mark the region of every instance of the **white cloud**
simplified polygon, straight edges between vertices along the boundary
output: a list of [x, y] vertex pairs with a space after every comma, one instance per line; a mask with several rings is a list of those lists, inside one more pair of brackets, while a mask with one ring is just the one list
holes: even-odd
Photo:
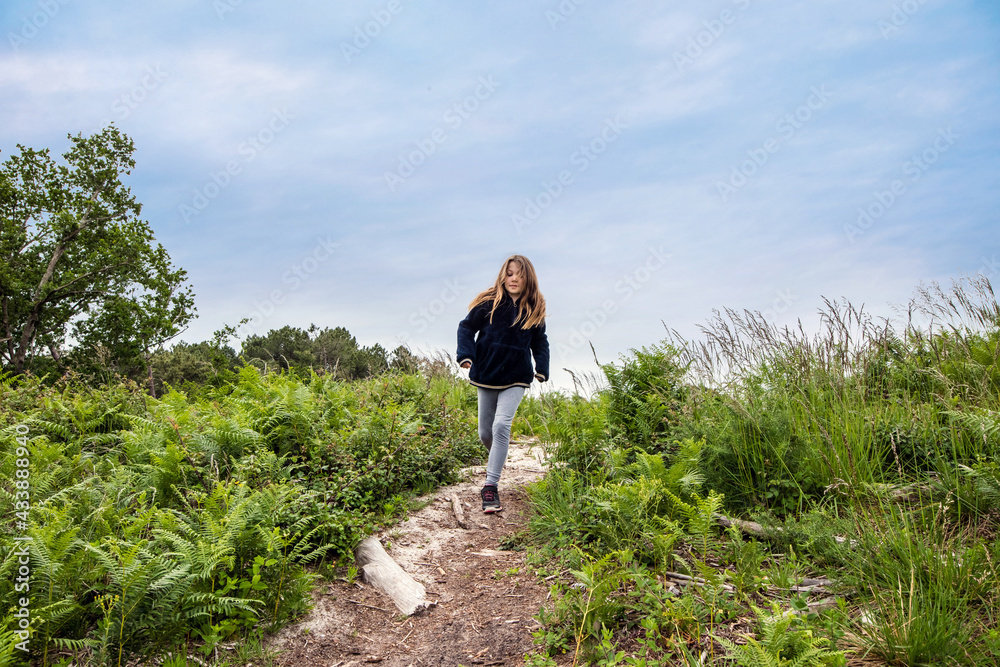
[[[370, 8], [307, 3], [300, 12], [243, 5], [220, 20], [206, 3], [135, 4], [113, 16], [104, 5], [82, 3], [16, 55], [0, 55], [0, 144], [8, 153], [15, 142], [61, 149], [66, 132], [88, 131], [106, 119], [116, 120], [137, 142], [140, 161], [132, 180], [161, 239], [195, 280], [201, 318], [187, 335], [196, 340], [245, 314], [283, 285], [282, 275], [323, 234], [333, 234], [343, 249], [274, 310], [273, 325], [344, 325], [362, 340], [389, 345], [453, 278], [466, 282], [465, 293], [413, 339], [450, 350], [456, 322], [472, 293], [486, 286], [506, 253], [521, 251], [537, 262], [552, 309], [552, 338], [565, 338], [607, 299], [624, 298], [614, 285], [643, 261], [649, 244], [666, 244], [673, 258], [593, 334], [602, 362], [663, 337], [661, 321], [693, 334], [715, 307], [768, 309], [782, 290], [797, 296], [782, 318], [810, 317], [824, 296], [846, 296], [875, 306], [906, 299], [920, 280], [968, 270], [991, 244], [999, 195], [990, 178], [998, 169], [996, 20], [969, 3], [928, 2], [894, 37], [883, 39], [876, 22], [892, 11], [892, 2], [764, 2], [585, 4], [552, 30], [541, 6], [527, 1], [475, 9], [456, 1], [407, 6], [356, 59], [345, 60], [339, 45], [370, 17]], [[964, 137], [891, 211], [852, 246], [843, 232], [875, 190], [886, 188], [908, 158], [951, 124]], [[835, 94], [725, 202], [715, 185], [777, 133], [776, 124], [823, 84]], [[572, 164], [574, 154], [619, 113], [628, 127], [519, 235], [510, 218]], [[233, 158], [243, 169], [192, 223], [184, 225], [177, 210]], [[447, 135], [394, 192], [384, 177], [440, 128]], [[286, 108], [295, 118], [250, 161], [239, 145], [265, 128], [275, 109]], [[500, 86], [456, 127], [443, 120], [447, 111], [474, 94], [481, 77], [493, 77]], [[579, 347], [565, 363], [592, 370], [589, 347]], [[149, 66], [167, 72], [154, 86], [140, 91]], [[18, 0], [7, 13], [17, 19], [35, 4]], [[950, 223], [954, 237], [944, 250], [940, 230]], [[738, 16], [719, 32], [723, 8]], [[679, 64], [692, 39], [701, 44]]]

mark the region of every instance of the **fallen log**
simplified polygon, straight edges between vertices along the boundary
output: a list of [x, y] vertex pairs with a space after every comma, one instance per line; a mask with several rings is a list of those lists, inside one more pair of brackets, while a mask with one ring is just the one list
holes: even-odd
[[[768, 532], [779, 533], [784, 531], [779, 527], [774, 527], [770, 529], [766, 529], [760, 524], [756, 522], [738, 519], [734, 519], [720, 514], [716, 514], [715, 518], [718, 523], [726, 528], [735, 527], [745, 533], [748, 533], [758, 537], [768, 537]], [[852, 548], [856, 545], [854, 540], [849, 541], [841, 536], [834, 536], [834, 540], [839, 544], [847, 544]]]
[[935, 491], [930, 485], [921, 483], [914, 483], [903, 486], [899, 486], [888, 484], [874, 484], [870, 486], [876, 493], [883, 494], [887, 494], [893, 501], [902, 503], [923, 500], [934, 495]]
[[428, 607], [424, 586], [415, 580], [408, 574], [387, 554], [379, 540], [373, 536], [362, 541], [355, 550], [355, 561], [362, 572], [365, 581], [384, 594], [390, 597], [397, 608], [405, 615], [409, 616]]

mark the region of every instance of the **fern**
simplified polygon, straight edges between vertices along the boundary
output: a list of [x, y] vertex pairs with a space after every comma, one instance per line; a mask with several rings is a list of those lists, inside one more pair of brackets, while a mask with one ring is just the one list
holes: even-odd
[[951, 419], [952, 423], [968, 431], [978, 450], [982, 452], [995, 452], [1000, 450], [1000, 413], [987, 409], [973, 407], [966, 411], [949, 411], [944, 413]]
[[230, 420], [223, 419], [219, 421], [215, 427], [205, 434], [218, 442], [221, 450], [231, 457], [238, 457], [243, 455], [245, 449], [253, 447], [262, 440], [261, 434], [254, 430], [243, 427]]
[[1000, 458], [996, 458], [992, 461], [976, 463], [971, 467], [958, 465], [959, 470], [971, 480], [975, 490], [985, 507], [991, 509], [1000, 508]]
[[721, 507], [724, 499], [722, 495], [713, 490], [704, 498], [693, 496], [693, 504], [684, 501], [669, 490], [663, 491], [687, 522], [687, 528], [691, 533], [702, 537], [702, 555], [706, 554], [708, 539], [715, 523], [715, 515]]
[[575, 665], [585, 641], [590, 637], [597, 637], [600, 628], [611, 625], [613, 621], [622, 611], [624, 605], [613, 593], [617, 591], [624, 581], [623, 566], [632, 561], [633, 554], [630, 550], [613, 551], [598, 560], [585, 560], [579, 569], [570, 572], [583, 588], [567, 596], [560, 605], [564, 622], [569, 621], [574, 629], [576, 648], [574, 659]]
[[18, 376], [12, 372], [0, 371], [0, 390], [7, 390], [13, 388], [17, 381]]
[[746, 634], [747, 644], [737, 645], [730, 640], [720, 637], [714, 637], [727, 651], [740, 667], [839, 667], [847, 664], [844, 652], [826, 648], [830, 643], [829, 638], [815, 637], [802, 618], [791, 612], [783, 612], [775, 605], [770, 614], [753, 605], [760, 628], [760, 639]]
[[13, 616], [6, 616], [0, 623], [0, 663], [0, 667], [12, 667], [23, 664], [23, 652], [16, 646], [19, 642], [23, 641], [15, 631], [10, 629], [16, 625], [15, 620]]
[[644, 556], [661, 563], [668, 559], [674, 544], [682, 532], [679, 524], [664, 517], [664, 490], [661, 482], [654, 478], [640, 478], [631, 483], [609, 484], [594, 488], [590, 491], [596, 520], [592, 530], [607, 550], [633, 549]]
[[658, 479], [674, 494], [681, 497], [692, 497], [698, 492], [705, 479], [699, 471], [700, 453], [706, 441], [689, 438], [678, 443], [678, 450], [672, 457], [672, 462], [668, 468], [662, 455], [638, 452], [636, 455], [635, 468], [639, 476]]
[[79, 620], [85, 610], [77, 598], [78, 588], [82, 582], [79, 573], [82, 559], [80, 555], [79, 525], [72, 525], [71, 519], [63, 513], [49, 511], [46, 519], [33, 528], [30, 546], [32, 561], [32, 572], [37, 581], [32, 583], [36, 604], [41, 603], [34, 616], [41, 621], [35, 632], [40, 635], [43, 649], [43, 664], [46, 663], [50, 639], [72, 622]]
[[176, 550], [167, 554], [190, 565], [192, 575], [199, 581], [210, 580], [220, 568], [229, 569], [233, 567], [238, 547], [247, 537], [253, 513], [259, 514], [260, 499], [268, 497], [259, 492], [254, 493], [244, 486], [236, 484], [234, 488], [222, 483], [217, 483], [212, 493], [202, 498], [202, 509], [191, 517], [174, 512], [177, 527], [175, 531], [159, 529], [153, 531], [156, 536], [170, 544]]
[[50, 436], [54, 436], [63, 442], [69, 442], [74, 439], [74, 433], [72, 429], [65, 425], [47, 420], [39, 419], [26, 420], [26, 424], [30, 429], [33, 434], [38, 433]]
[[150, 552], [142, 542], [128, 544], [111, 538], [101, 547], [84, 543], [83, 548], [94, 557], [100, 569], [108, 577], [108, 584], [102, 589], [100, 599], [103, 603], [104, 619], [97, 625], [101, 636], [97, 640], [100, 654], [120, 664], [131, 653], [143, 653], [165, 641], [172, 640], [181, 629], [169, 622], [174, 619], [192, 583], [187, 567]]

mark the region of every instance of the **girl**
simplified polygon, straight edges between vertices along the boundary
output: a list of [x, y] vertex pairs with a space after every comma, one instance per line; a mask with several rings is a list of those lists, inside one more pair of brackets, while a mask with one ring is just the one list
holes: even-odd
[[535, 377], [541, 382], [547, 381], [549, 373], [549, 348], [545, 330], [545, 301], [539, 290], [534, 269], [530, 261], [522, 255], [513, 255], [505, 261], [493, 286], [479, 294], [470, 304], [468, 316], [459, 323], [457, 360], [462, 368], [470, 369], [469, 378], [471, 383], [478, 387], [478, 435], [489, 451], [485, 486], [481, 492], [483, 511], [489, 513], [501, 511], [497, 485], [507, 457], [512, 420], [525, 391]]

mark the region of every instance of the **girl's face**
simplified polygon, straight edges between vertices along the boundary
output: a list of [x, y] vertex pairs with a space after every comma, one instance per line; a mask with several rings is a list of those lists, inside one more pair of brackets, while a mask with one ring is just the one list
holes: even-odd
[[517, 299], [523, 291], [524, 283], [520, 265], [514, 262], [510, 262], [507, 266], [506, 271], [506, 276], [504, 280], [504, 287], [513, 299]]

